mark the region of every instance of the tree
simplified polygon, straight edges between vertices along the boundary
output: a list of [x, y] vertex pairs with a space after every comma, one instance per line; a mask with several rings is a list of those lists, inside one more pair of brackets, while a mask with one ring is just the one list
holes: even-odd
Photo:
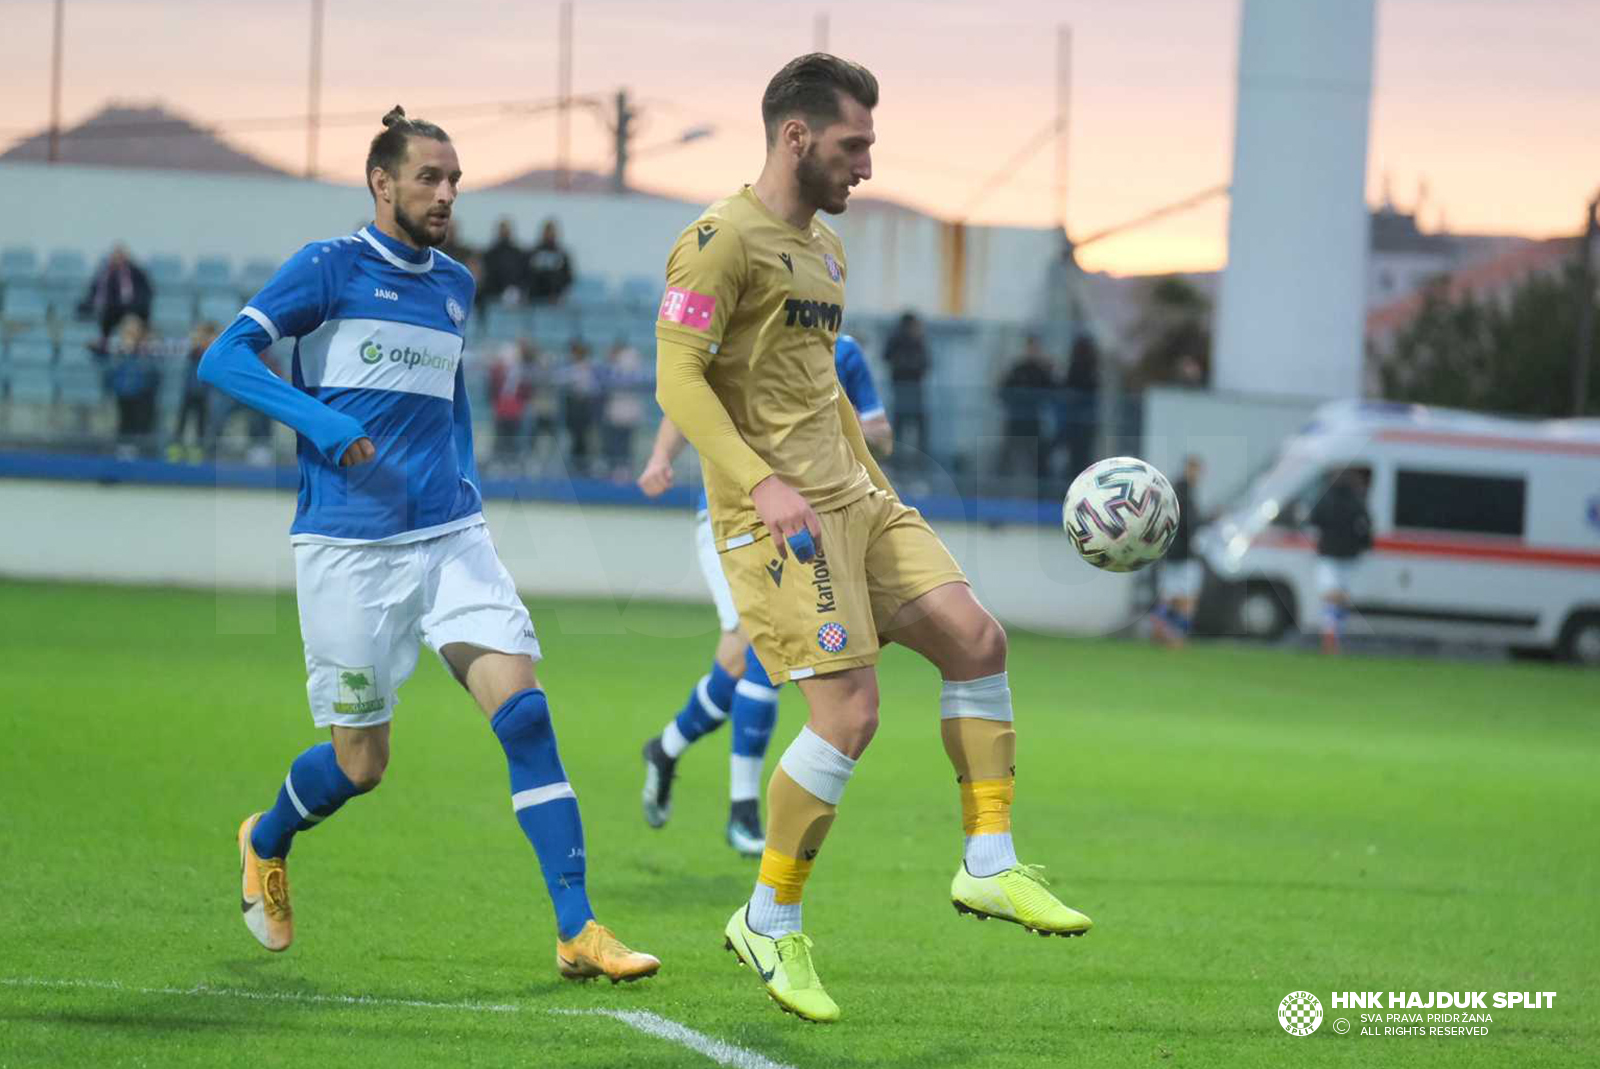
[[371, 685], [365, 674], [356, 672], [345, 672], [341, 674], [341, 679], [351, 691], [358, 694]]
[[[1477, 300], [1468, 294], [1454, 299], [1438, 287], [1425, 294], [1420, 314], [1397, 334], [1389, 350], [1375, 354], [1385, 397], [1392, 400], [1532, 416], [1565, 417], [1572, 413], [1572, 362], [1577, 342], [1580, 286], [1575, 265], [1558, 273], [1529, 275], [1503, 302]], [[1584, 412], [1600, 413], [1600, 375], [1590, 375]]]

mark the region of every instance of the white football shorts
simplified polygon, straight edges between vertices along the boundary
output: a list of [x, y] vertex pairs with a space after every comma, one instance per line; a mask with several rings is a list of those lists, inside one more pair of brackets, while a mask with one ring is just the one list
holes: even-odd
[[1183, 599], [1192, 600], [1199, 596], [1202, 580], [1201, 562], [1197, 559], [1191, 558], [1186, 560], [1174, 562], [1162, 562], [1158, 567], [1157, 581], [1159, 596], [1164, 601]]
[[1318, 556], [1316, 566], [1316, 582], [1319, 595], [1326, 598], [1330, 595], [1336, 594], [1349, 598], [1351, 582], [1357, 561], [1356, 559], [1332, 558]]
[[715, 603], [722, 632], [738, 631], [740, 620], [729, 583], [723, 571], [720, 556], [717, 552], [708, 511], [698, 513], [695, 531], [697, 558], [705, 581]]
[[437, 653], [448, 643], [465, 643], [495, 651], [540, 658], [540, 649], [529, 614], [494, 548], [487, 526], [478, 524], [433, 538], [409, 543], [336, 545], [305, 543], [294, 544], [298, 607], [308, 675], [307, 691], [316, 726], [367, 727], [391, 720], [399, 689], [415, 668], [420, 641]]

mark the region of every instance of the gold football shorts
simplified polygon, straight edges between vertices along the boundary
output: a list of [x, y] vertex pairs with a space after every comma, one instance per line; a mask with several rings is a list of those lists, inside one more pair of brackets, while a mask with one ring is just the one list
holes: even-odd
[[876, 488], [867, 495], [834, 510], [819, 513], [821, 551], [803, 565], [792, 553], [780, 560], [765, 528], [728, 539], [718, 547], [744, 630], [771, 679], [778, 683], [877, 663], [880, 647], [879, 633], [905, 604], [946, 583], [968, 581], [953, 557], [919, 512]]

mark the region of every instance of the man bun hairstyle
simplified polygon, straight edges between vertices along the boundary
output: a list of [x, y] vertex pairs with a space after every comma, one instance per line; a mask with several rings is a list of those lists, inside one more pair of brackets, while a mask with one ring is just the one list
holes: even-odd
[[399, 169], [406, 156], [408, 140], [412, 136], [425, 137], [442, 142], [450, 142], [448, 134], [437, 125], [421, 120], [408, 119], [401, 105], [396, 105], [382, 119], [384, 130], [372, 139], [366, 163], [366, 178], [370, 193], [376, 198], [376, 191], [372, 184], [371, 175], [374, 168], [381, 168], [392, 176], [398, 176]]
[[817, 52], [800, 56], [786, 64], [769, 82], [762, 99], [762, 113], [768, 147], [775, 145], [779, 126], [784, 119], [801, 116], [813, 129], [823, 129], [841, 118], [840, 93], [849, 96], [869, 110], [877, 106], [879, 91], [878, 82], [872, 73], [860, 64], [826, 53]]

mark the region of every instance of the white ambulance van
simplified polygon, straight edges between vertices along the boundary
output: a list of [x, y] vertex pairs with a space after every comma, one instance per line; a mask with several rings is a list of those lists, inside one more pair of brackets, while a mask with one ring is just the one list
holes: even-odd
[[1269, 639], [1294, 626], [1310, 632], [1319, 628], [1320, 598], [1315, 579], [1315, 532], [1305, 520], [1334, 475], [1350, 467], [1371, 473], [1367, 504], [1373, 519], [1374, 545], [1355, 568], [1351, 584], [1350, 632], [1505, 645], [1518, 650], [1547, 651], [1590, 665], [1600, 665], [1600, 419], [1525, 421], [1410, 405], [1339, 401], [1318, 409], [1312, 421], [1284, 443], [1276, 458], [1216, 520], [1196, 534], [1195, 551], [1210, 572], [1207, 595], [1233, 632]]

